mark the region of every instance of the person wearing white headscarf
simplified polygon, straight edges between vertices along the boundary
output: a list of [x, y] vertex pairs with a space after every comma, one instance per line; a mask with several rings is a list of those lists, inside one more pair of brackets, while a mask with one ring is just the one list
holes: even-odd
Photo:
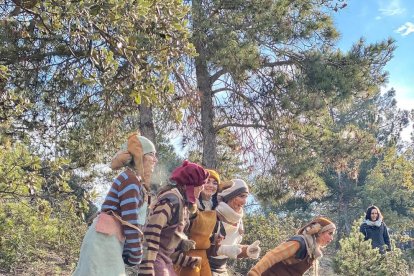
[[243, 209], [246, 203], [249, 192], [249, 189], [245, 181], [238, 179], [232, 179], [232, 185], [224, 189], [218, 195], [219, 204], [216, 208], [217, 215], [225, 229], [226, 235], [217, 249], [214, 255], [209, 255], [209, 261], [213, 276], [227, 276], [227, 262], [228, 258], [249, 258], [256, 259], [259, 257], [261, 249], [259, 245], [260, 241], [256, 241], [249, 245], [241, 245], [244, 230], [243, 223], [244, 210]]

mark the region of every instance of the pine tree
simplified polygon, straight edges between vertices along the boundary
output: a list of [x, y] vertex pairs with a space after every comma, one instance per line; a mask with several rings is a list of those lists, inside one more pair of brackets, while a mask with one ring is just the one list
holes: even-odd
[[383, 255], [380, 254], [377, 248], [373, 249], [369, 240], [365, 241], [362, 233], [360, 233], [359, 228], [360, 221], [355, 221], [352, 227], [352, 230], [349, 236], [340, 240], [340, 249], [335, 258], [335, 270], [340, 275], [348, 276], [353, 276], [357, 275], [361, 276], [384, 275], [408, 275], [408, 267], [407, 263], [403, 258], [402, 251], [394, 246], [392, 250]]
[[358, 275], [362, 276], [367, 275], [375, 275], [379, 270], [378, 263], [380, 262], [381, 256], [378, 249], [372, 249], [370, 241], [364, 241], [364, 237], [362, 233], [359, 232], [359, 225], [355, 222], [349, 237], [346, 237], [340, 240], [340, 249], [335, 259], [336, 269], [340, 275], [347, 275], [351, 276]]
[[395, 243], [392, 242], [392, 246], [393, 250], [386, 253], [385, 258], [382, 259], [380, 266], [380, 270], [383, 274], [382, 275], [398, 276], [409, 275], [407, 262], [404, 260], [403, 255], [403, 251], [395, 246]]

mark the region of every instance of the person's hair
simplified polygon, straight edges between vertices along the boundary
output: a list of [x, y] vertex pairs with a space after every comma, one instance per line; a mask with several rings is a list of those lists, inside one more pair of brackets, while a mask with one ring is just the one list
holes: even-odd
[[371, 215], [371, 211], [374, 209], [376, 209], [378, 213], [378, 217], [377, 220], [381, 218], [382, 219], [383, 217], [381, 213], [379, 208], [377, 206], [373, 205], [372, 205], [368, 207], [366, 211], [365, 219], [367, 220], [371, 220], [372, 222]]
[[158, 188], [158, 189], [156, 193], [158, 194], [156, 195], [160, 195], [170, 190], [174, 189], [174, 188], [178, 190], [185, 200], [186, 198], [187, 200], [186, 189], [185, 191], [185, 186], [178, 185], [173, 181], [169, 180], [166, 184]]
[[[215, 209], [218, 205], [218, 201], [217, 197], [218, 191], [216, 191], [216, 193], [212, 195], [212, 199], [211, 197], [212, 203], [212, 210], [216, 210]], [[203, 208], [204, 211], [206, 207], [204, 205], [202, 200], [202, 196], [200, 192], [199, 199], [200, 206]]]
[[335, 229], [336, 227], [334, 223], [327, 218], [323, 217], [316, 217], [316, 218], [309, 222], [298, 230], [297, 234], [301, 235], [304, 234], [310, 235], [319, 236], [319, 234], [329, 230], [330, 229]]

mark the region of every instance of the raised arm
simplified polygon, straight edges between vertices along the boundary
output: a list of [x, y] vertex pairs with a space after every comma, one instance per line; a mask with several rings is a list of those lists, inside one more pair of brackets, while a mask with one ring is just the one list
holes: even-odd
[[295, 255], [300, 248], [300, 243], [297, 241], [287, 241], [278, 246], [267, 253], [265, 255], [247, 274], [249, 276], [259, 276], [272, 266], [277, 263], [287, 259]]

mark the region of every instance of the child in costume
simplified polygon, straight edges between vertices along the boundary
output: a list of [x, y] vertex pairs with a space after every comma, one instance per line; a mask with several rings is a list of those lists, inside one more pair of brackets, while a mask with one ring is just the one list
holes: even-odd
[[196, 244], [194, 249], [188, 251], [185, 256], [197, 257], [201, 258], [201, 262], [199, 266], [195, 267], [188, 266], [184, 266], [180, 263], [176, 264], [176, 271], [178, 276], [211, 276], [211, 269], [208, 261], [207, 252], [214, 244], [219, 243], [221, 239], [225, 237], [225, 233], [224, 228], [218, 219], [215, 211], [214, 210], [218, 204], [217, 199], [217, 194], [221, 183], [219, 174], [214, 170], [207, 169], [210, 175], [197, 201], [198, 211], [190, 219], [190, 227], [188, 233], [189, 239], [194, 240]]
[[217, 171], [211, 169], [207, 169], [208, 173], [209, 171], [210, 176], [207, 182], [204, 186], [203, 191], [201, 192], [199, 197], [197, 201], [198, 209], [204, 211], [215, 210], [218, 204], [218, 201], [217, 196], [221, 186], [221, 180], [219, 175]]

